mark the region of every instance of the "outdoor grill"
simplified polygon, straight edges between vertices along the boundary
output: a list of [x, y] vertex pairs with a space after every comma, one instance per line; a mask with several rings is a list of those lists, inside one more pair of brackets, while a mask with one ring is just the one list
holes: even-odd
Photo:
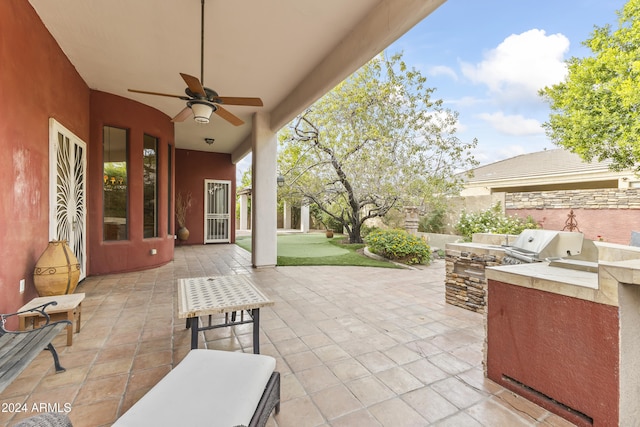
[[574, 256], [580, 254], [582, 249], [584, 234], [577, 232], [570, 232], [534, 229], [527, 229], [521, 233], [512, 245], [508, 245], [504, 247], [505, 255], [503, 259], [503, 264], [517, 264], [539, 262], [547, 260], [551, 260]]

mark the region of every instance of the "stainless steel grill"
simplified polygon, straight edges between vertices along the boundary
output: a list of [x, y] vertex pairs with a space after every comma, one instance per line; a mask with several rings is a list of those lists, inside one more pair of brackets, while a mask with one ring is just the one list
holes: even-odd
[[538, 262], [550, 259], [556, 259], [580, 254], [582, 249], [584, 236], [582, 233], [557, 231], [534, 229], [530, 229], [522, 232], [511, 246], [505, 246], [505, 256], [503, 260], [503, 264], [514, 264]]

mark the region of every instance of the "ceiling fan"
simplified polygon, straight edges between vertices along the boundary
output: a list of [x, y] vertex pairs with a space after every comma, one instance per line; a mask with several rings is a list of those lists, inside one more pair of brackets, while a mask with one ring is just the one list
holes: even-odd
[[211, 114], [214, 112], [219, 116], [237, 127], [245, 122], [221, 106], [221, 104], [228, 105], [251, 106], [263, 106], [262, 99], [253, 97], [235, 97], [219, 96], [217, 92], [203, 85], [204, 55], [204, 10], [205, 0], [201, 0], [201, 72], [200, 79], [184, 73], [179, 73], [187, 85], [185, 92], [186, 95], [176, 95], [156, 92], [128, 89], [131, 92], [153, 95], [173, 97], [186, 101], [187, 106], [172, 119], [173, 122], [182, 122], [192, 113], [196, 122], [203, 123], [209, 123]]

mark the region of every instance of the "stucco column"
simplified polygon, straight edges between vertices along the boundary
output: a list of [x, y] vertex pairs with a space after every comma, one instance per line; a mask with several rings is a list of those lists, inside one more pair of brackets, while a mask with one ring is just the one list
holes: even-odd
[[286, 230], [291, 229], [292, 223], [292, 217], [291, 206], [285, 200], [283, 210], [283, 228]]
[[252, 146], [252, 261], [253, 267], [264, 267], [275, 266], [277, 261], [277, 184], [276, 180], [277, 170], [277, 142], [276, 133], [271, 130], [269, 126], [270, 118], [268, 114], [256, 112], [253, 116], [253, 125], [251, 138]]
[[310, 212], [308, 203], [303, 202], [301, 206], [301, 230], [304, 234], [309, 232], [310, 224]]
[[248, 194], [240, 194], [240, 213], [239, 230], [248, 230]]

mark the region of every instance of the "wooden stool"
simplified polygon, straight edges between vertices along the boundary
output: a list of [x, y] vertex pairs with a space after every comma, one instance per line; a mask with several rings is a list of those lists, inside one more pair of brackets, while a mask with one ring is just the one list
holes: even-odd
[[[19, 312], [32, 309], [33, 308], [42, 305], [51, 301], [56, 301], [57, 305], [48, 305], [45, 311], [50, 317], [52, 321], [63, 319], [69, 320], [71, 323], [67, 328], [67, 346], [71, 346], [73, 338], [73, 325], [74, 321], [76, 332], [80, 333], [81, 321], [81, 304], [85, 297], [84, 293], [42, 297], [35, 298], [18, 310]], [[36, 312], [19, 313], [19, 330], [23, 331], [26, 330], [26, 322], [28, 318], [34, 328], [38, 326], [43, 317], [40, 313]]]

